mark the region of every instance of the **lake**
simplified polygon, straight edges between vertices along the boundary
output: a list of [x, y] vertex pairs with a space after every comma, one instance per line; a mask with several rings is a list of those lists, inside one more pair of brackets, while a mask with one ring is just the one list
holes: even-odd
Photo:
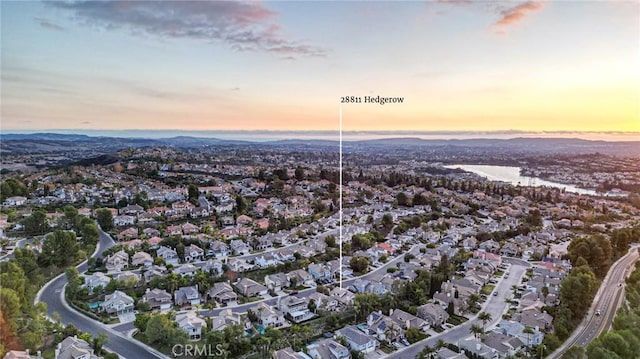
[[565, 184], [549, 181], [535, 177], [524, 176], [520, 175], [520, 167], [485, 165], [448, 165], [444, 168], [454, 169], [458, 168], [468, 172], [474, 173], [493, 181], [500, 181], [509, 183], [513, 185], [531, 186], [538, 187], [545, 186], [563, 189], [568, 192], [590, 195], [608, 195], [591, 189], [585, 189], [574, 186], [576, 185]]

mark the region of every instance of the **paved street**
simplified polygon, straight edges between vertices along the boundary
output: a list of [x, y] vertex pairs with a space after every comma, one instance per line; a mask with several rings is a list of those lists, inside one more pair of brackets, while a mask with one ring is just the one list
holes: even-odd
[[[35, 301], [43, 301], [47, 306], [47, 314], [51, 317], [53, 313], [58, 313], [64, 325], [71, 323], [77, 328], [94, 336], [99, 333], [103, 333], [107, 334], [109, 338], [105, 348], [116, 353], [122, 358], [128, 359], [165, 358], [165, 356], [152, 353], [136, 341], [127, 338], [123, 335], [112, 329], [72, 309], [64, 302], [63, 295], [63, 289], [67, 282], [65, 275], [62, 274], [51, 281], [41, 289]], [[99, 257], [102, 252], [115, 244], [111, 238], [105, 233], [101, 231], [100, 235], [100, 239], [95, 257]], [[79, 272], [82, 273], [87, 270], [88, 264], [85, 262], [78, 267]]]
[[[578, 346], [586, 348], [588, 344], [602, 333], [610, 328], [616, 313], [624, 297], [624, 285], [626, 276], [628, 275], [634, 264], [639, 258], [637, 247], [632, 247], [628, 253], [613, 264], [602, 283], [586, 317], [566, 342], [547, 358], [560, 358], [564, 352], [573, 346]], [[600, 315], [595, 314], [596, 311], [600, 311]]]
[[[508, 270], [510, 273], [509, 278], [502, 278], [496, 286], [494, 291], [498, 291], [498, 296], [490, 295], [481, 310], [490, 314], [493, 320], [486, 324], [486, 329], [494, 326], [501, 320], [502, 314], [506, 311], [508, 304], [504, 300], [513, 296], [511, 289], [512, 285], [518, 285], [530, 264], [524, 261], [516, 259], [505, 259], [503, 262], [511, 264]], [[483, 325], [483, 322], [474, 317], [459, 326], [453, 328], [419, 342], [403, 348], [387, 356], [387, 358], [409, 359], [415, 358], [423, 349], [427, 345], [435, 347], [440, 339], [446, 342], [455, 343], [459, 340], [471, 336], [470, 329], [473, 324]]]

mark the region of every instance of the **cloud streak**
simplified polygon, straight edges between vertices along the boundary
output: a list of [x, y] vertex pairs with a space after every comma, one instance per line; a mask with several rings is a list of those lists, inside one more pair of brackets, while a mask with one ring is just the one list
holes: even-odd
[[236, 51], [260, 51], [282, 56], [324, 56], [325, 50], [304, 43], [286, 38], [281, 29], [274, 21], [277, 14], [258, 2], [214, 1], [82, 1], [68, 2], [47, 2], [49, 6], [71, 11], [76, 19], [86, 24], [96, 25], [109, 29], [127, 29], [133, 34], [147, 34], [163, 38], [190, 39], [221, 43]]
[[501, 18], [496, 22], [492, 25], [496, 28], [504, 28], [512, 25], [519, 22], [529, 14], [540, 10], [545, 5], [541, 2], [532, 1], [528, 1], [506, 9], [500, 11]]
[[40, 24], [39, 25], [43, 27], [44, 28], [46, 28], [58, 31], [63, 31], [66, 29], [65, 28], [61, 26], [56, 24], [45, 18], [41, 18], [37, 17], [33, 19]]

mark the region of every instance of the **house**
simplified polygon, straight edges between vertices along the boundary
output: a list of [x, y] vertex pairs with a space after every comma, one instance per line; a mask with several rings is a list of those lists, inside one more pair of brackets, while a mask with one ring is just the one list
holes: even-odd
[[124, 250], [121, 250], [108, 257], [105, 261], [105, 265], [106, 269], [110, 272], [116, 272], [120, 271], [128, 266], [129, 256]]
[[238, 255], [242, 255], [249, 254], [251, 251], [250, 247], [242, 240], [232, 240], [230, 243], [231, 250], [232, 250], [234, 254]]
[[[300, 353], [293, 351], [292, 347], [288, 347], [276, 351], [272, 354], [271, 358], [274, 359], [307, 359], [307, 355], [304, 355], [304, 353]], [[318, 356], [318, 358], [322, 358], [322, 356]]]
[[178, 236], [182, 234], [182, 227], [178, 225], [171, 225], [166, 228], [165, 232], [167, 236]]
[[344, 359], [350, 358], [350, 353], [348, 348], [344, 346], [332, 339], [325, 339], [316, 342], [307, 346], [307, 352], [310, 357], [314, 359], [319, 358]]
[[142, 266], [140, 265], [147, 267], [151, 266], [153, 263], [153, 259], [150, 254], [141, 251], [135, 253], [132, 258], [132, 265], [137, 267], [138, 266]]
[[56, 347], [54, 359], [98, 359], [99, 357], [94, 354], [94, 349], [89, 343], [82, 339], [80, 339], [76, 336], [70, 336], [61, 341]]
[[136, 221], [136, 217], [135, 216], [125, 215], [121, 215], [113, 217], [114, 225], [117, 227], [125, 226], [130, 225], [134, 225]]
[[94, 274], [88, 275], [84, 277], [84, 287], [88, 288], [89, 292], [92, 293], [96, 288], [100, 287], [104, 289], [110, 283], [111, 279], [110, 277], [101, 272], [95, 272]]
[[201, 300], [200, 295], [198, 291], [198, 285], [193, 286], [182, 287], [174, 292], [174, 301], [177, 306], [195, 306], [200, 304]]
[[500, 246], [501, 245], [497, 242], [491, 239], [488, 240], [483, 242], [481, 242], [478, 246], [478, 248], [487, 252], [491, 253], [495, 253], [499, 250]]
[[136, 215], [144, 212], [144, 208], [136, 204], [132, 204], [134, 205], [129, 205], [124, 207], [119, 210], [119, 214], [122, 215]]
[[129, 284], [133, 285], [137, 284], [140, 280], [141, 278], [140, 274], [133, 272], [125, 271], [127, 272], [123, 272], [115, 274], [114, 277], [115, 280], [123, 282], [127, 282]]
[[252, 223], [253, 219], [250, 217], [246, 215], [241, 215], [236, 218], [236, 223], [239, 225], [247, 225], [251, 223]]
[[277, 258], [275, 258], [275, 255], [271, 253], [265, 253], [260, 255], [255, 258], [255, 263], [262, 268], [265, 268], [277, 265], [279, 262]]
[[26, 197], [18, 196], [14, 196], [12, 197], [6, 198], [4, 202], [4, 205], [9, 206], [21, 206], [25, 204], [27, 199]]
[[134, 301], [131, 297], [120, 291], [116, 290], [114, 293], [105, 296], [105, 300], [100, 304], [102, 310], [109, 314], [115, 314], [119, 315], [132, 312], [134, 307]]
[[522, 324], [526, 326], [534, 328], [538, 328], [544, 331], [552, 331], [552, 325], [553, 317], [546, 312], [542, 312], [537, 308], [532, 308], [530, 309], [524, 309], [521, 313], [517, 313], [513, 316], [513, 320]]
[[163, 259], [166, 264], [174, 264], [174, 265], [179, 263], [179, 258], [177, 252], [172, 248], [165, 246], [160, 246], [157, 251], [157, 256]]
[[187, 276], [191, 277], [195, 275], [198, 268], [192, 264], [188, 263], [176, 267], [173, 269], [173, 273], [178, 274], [184, 277]]
[[238, 313], [235, 313], [229, 308], [219, 312], [218, 316], [211, 317], [211, 326], [210, 330], [215, 331], [221, 331], [225, 329], [229, 325], [245, 325], [245, 320], [242, 314]]
[[369, 334], [374, 335], [379, 340], [391, 343], [404, 336], [405, 330], [396, 322], [387, 316], [382, 314], [381, 311], [375, 311], [370, 313], [367, 319], [367, 326], [369, 330]]
[[402, 328], [406, 330], [413, 328], [415, 328], [422, 331], [428, 327], [428, 323], [422, 319], [415, 316], [402, 310], [398, 309], [391, 309], [390, 312], [389, 317]]
[[204, 256], [204, 250], [197, 246], [193, 244], [192, 244], [184, 249], [184, 257], [185, 261], [189, 262], [198, 261], [202, 260]]
[[333, 298], [338, 301], [339, 305], [343, 307], [353, 307], [355, 299], [355, 294], [343, 288], [336, 287], [331, 290], [330, 295]]
[[163, 240], [158, 236], [153, 236], [147, 240], [148, 243], [150, 248], [152, 249], [156, 249], [158, 248], [160, 243]]
[[189, 235], [197, 233], [200, 231], [200, 227], [191, 223], [189, 223], [187, 222], [181, 226], [182, 233], [185, 235]]
[[269, 290], [272, 290], [276, 292], [280, 291], [285, 288], [288, 288], [291, 284], [286, 274], [282, 273], [277, 273], [270, 275], [266, 275], [264, 280], [265, 284]]
[[307, 270], [312, 277], [317, 281], [327, 281], [332, 279], [330, 267], [328, 265], [322, 264], [313, 263], [308, 266]]
[[154, 265], [144, 272], [143, 276], [144, 276], [145, 283], [149, 283], [152, 279], [157, 277], [162, 278], [166, 276], [167, 275], [167, 271], [166, 267], [162, 266], [156, 266]]
[[435, 356], [436, 359], [467, 359], [468, 357], [463, 353], [458, 353], [446, 347], [442, 347], [436, 351]]
[[268, 288], [262, 285], [251, 279], [247, 278], [241, 278], [238, 282], [234, 284], [235, 288], [243, 295], [246, 297], [250, 297], [265, 296], [268, 292]]
[[216, 301], [221, 304], [225, 305], [230, 302], [237, 301], [238, 295], [234, 292], [232, 286], [225, 282], [218, 282], [213, 285], [213, 287], [208, 290], [207, 293], [208, 298]]
[[256, 315], [258, 324], [262, 325], [265, 328], [270, 327], [274, 328], [278, 328], [282, 327], [286, 325], [286, 321], [283, 313], [280, 311], [268, 305], [261, 301], [259, 304], [249, 309]]
[[493, 349], [500, 354], [501, 357], [511, 357], [515, 356], [517, 352], [523, 349], [524, 344], [519, 338], [515, 337], [508, 336], [501, 333], [493, 332], [489, 332], [483, 336], [482, 340], [485, 345]]
[[515, 243], [509, 242], [510, 243], [505, 243], [500, 250], [500, 254], [504, 256], [507, 256], [514, 257], [518, 255], [520, 251], [518, 247]]
[[128, 240], [133, 238], [137, 238], [138, 234], [138, 230], [135, 228], [128, 228], [118, 233], [117, 237], [119, 241]]
[[214, 259], [210, 259], [203, 262], [196, 263], [196, 266], [198, 266], [202, 272], [211, 274], [217, 276], [221, 275], [224, 273], [223, 268], [223, 264], [220, 260]]
[[164, 290], [155, 288], [151, 290], [147, 289], [145, 294], [142, 297], [142, 302], [149, 303], [151, 310], [160, 312], [161, 313], [165, 313], [171, 310], [173, 303], [171, 294]]
[[533, 333], [524, 333], [526, 326], [520, 323], [514, 321], [510, 321], [502, 320], [497, 327], [493, 329], [493, 331], [512, 337], [516, 337], [522, 341], [526, 345], [530, 347], [534, 347], [541, 344], [544, 338], [544, 334], [537, 328], [533, 328]]
[[438, 327], [445, 323], [449, 319], [449, 314], [443, 309], [441, 305], [436, 304], [432, 303], [428, 303], [421, 306], [417, 307], [417, 316], [425, 320], [430, 326], [434, 327]]
[[327, 311], [334, 311], [337, 309], [338, 303], [336, 299], [319, 292], [314, 292], [308, 296], [310, 303], [313, 302], [316, 308]]
[[224, 258], [228, 256], [229, 256], [230, 252], [229, 246], [223, 242], [218, 240], [216, 240], [210, 243], [210, 255], [212, 255], [216, 257], [217, 258]]
[[496, 350], [473, 338], [471, 339], [465, 339], [457, 341], [458, 347], [468, 354], [467, 357], [473, 357], [485, 359], [489, 359], [498, 358], [499, 355]]
[[187, 311], [189, 312], [178, 313], [175, 318], [178, 328], [184, 331], [188, 335], [191, 340], [200, 340], [202, 333], [202, 328], [206, 327], [206, 321], [198, 316], [195, 311]]
[[365, 334], [354, 326], [347, 326], [340, 329], [335, 332], [335, 338], [344, 337], [350, 349], [356, 351], [366, 353], [364, 354], [374, 352], [379, 344], [377, 340]]
[[316, 283], [312, 276], [307, 272], [302, 269], [298, 269], [287, 273], [287, 278], [288, 276], [290, 283], [291, 281], [291, 286], [299, 286], [301, 285], [307, 287], [315, 287]]
[[299, 323], [315, 317], [315, 314], [309, 310], [309, 303], [302, 297], [292, 296], [288, 296], [283, 298], [281, 297], [278, 298], [278, 308], [294, 322]]

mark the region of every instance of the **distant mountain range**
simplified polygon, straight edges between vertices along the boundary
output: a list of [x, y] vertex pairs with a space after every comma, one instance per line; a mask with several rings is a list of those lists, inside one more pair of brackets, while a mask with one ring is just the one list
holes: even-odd
[[[184, 136], [161, 138], [133, 138], [98, 136], [91, 136], [76, 134], [40, 133], [32, 134], [0, 134], [0, 150], [5, 153], [47, 153], [85, 151], [98, 151], [104, 153], [112, 153], [121, 149], [155, 146], [169, 146], [181, 148], [194, 148], [206, 146], [254, 146], [295, 148], [306, 148], [338, 146], [338, 140], [300, 139], [265, 141], [250, 141]], [[640, 141], [599, 141], [571, 138], [520, 138], [502, 139], [426, 139], [401, 137], [350, 141], [343, 141], [344, 149], [361, 151], [369, 149], [378, 149], [382, 147], [419, 149], [423, 147], [435, 149], [440, 148], [482, 148], [486, 149], [538, 153], [591, 153], [640, 155]]]

